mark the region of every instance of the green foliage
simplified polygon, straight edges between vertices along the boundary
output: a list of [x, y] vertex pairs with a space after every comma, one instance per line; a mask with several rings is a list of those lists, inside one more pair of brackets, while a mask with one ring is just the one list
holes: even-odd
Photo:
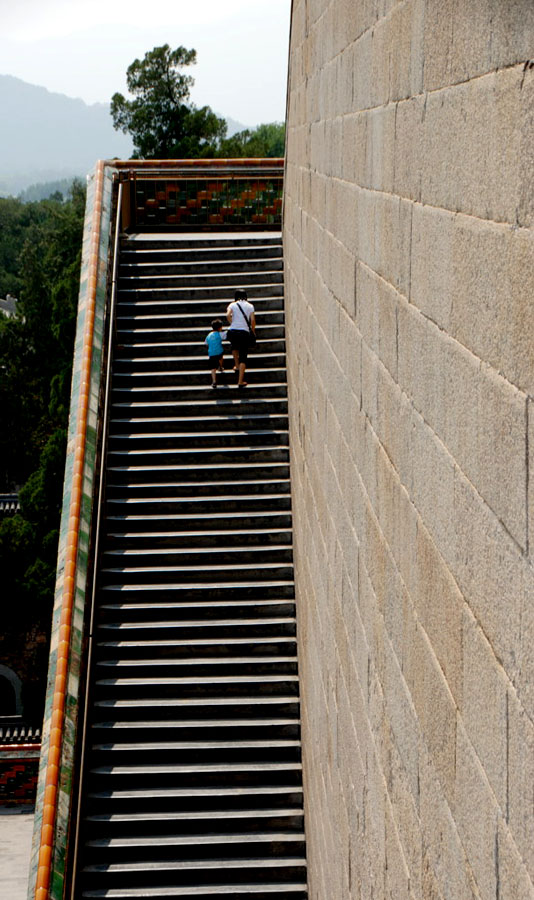
[[[3, 251], [17, 279], [20, 302], [16, 318], [8, 319], [0, 316], [0, 415], [3, 425], [0, 435], [0, 490], [12, 490], [20, 486], [21, 513], [0, 523], [0, 565], [3, 575], [3, 594], [11, 599], [10, 618], [49, 626], [52, 604], [63, 480], [73, 347], [80, 270], [85, 191], [80, 183], [74, 182], [67, 202], [57, 196], [37, 204], [23, 204], [19, 201], [0, 201], [0, 216], [3, 210], [7, 227], [0, 232], [0, 255]], [[12, 225], [18, 237], [18, 249], [13, 248]]]
[[222, 140], [217, 156], [228, 158], [241, 158], [245, 157], [256, 158], [276, 158], [284, 156], [285, 148], [285, 123], [268, 123], [259, 125], [256, 129], [246, 129]]
[[181, 46], [173, 50], [166, 44], [146, 53], [143, 60], [136, 59], [127, 70], [127, 89], [134, 99], [129, 100], [119, 93], [114, 94], [111, 101], [111, 113], [115, 129], [131, 134], [134, 144], [134, 158], [148, 158], [171, 159], [214, 156], [220, 141], [226, 133], [226, 121], [220, 118], [207, 106], [197, 109], [189, 100], [190, 87], [195, 83], [191, 76], [181, 73], [180, 69], [196, 63], [196, 51], [187, 49]]

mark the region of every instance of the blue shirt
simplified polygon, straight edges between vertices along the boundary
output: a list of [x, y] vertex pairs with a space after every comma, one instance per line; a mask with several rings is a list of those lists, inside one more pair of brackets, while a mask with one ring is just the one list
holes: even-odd
[[223, 352], [223, 345], [222, 343], [223, 337], [226, 337], [226, 333], [221, 331], [212, 331], [206, 336], [205, 343], [207, 344], [209, 356], [220, 356]]

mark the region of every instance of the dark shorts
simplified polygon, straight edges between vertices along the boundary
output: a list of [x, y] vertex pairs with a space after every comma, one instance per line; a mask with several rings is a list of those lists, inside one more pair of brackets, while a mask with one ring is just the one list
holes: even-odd
[[215, 356], [209, 356], [209, 370], [217, 369], [220, 365], [223, 358], [223, 354]]
[[248, 331], [240, 330], [234, 330], [230, 329], [227, 333], [228, 340], [230, 341], [232, 349], [238, 351], [239, 355], [239, 363], [247, 363], [248, 353], [250, 347], [250, 335]]

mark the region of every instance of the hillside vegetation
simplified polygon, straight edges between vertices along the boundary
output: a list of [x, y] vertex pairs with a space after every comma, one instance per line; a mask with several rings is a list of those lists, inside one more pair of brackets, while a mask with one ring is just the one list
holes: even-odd
[[0, 418], [3, 426], [0, 432], [0, 491], [20, 490], [20, 513], [0, 523], [0, 564], [3, 596], [7, 601], [3, 608], [3, 625], [39, 626], [47, 632], [50, 626], [62, 492], [74, 337], [80, 270], [85, 189], [75, 181], [66, 200], [59, 194], [45, 201], [25, 204], [15, 199], [0, 199], [0, 298], [9, 292], [20, 299], [16, 317], [11, 319], [0, 316]]

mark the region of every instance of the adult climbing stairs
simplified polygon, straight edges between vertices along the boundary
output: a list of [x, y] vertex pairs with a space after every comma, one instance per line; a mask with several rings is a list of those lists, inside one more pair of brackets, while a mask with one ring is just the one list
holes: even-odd
[[[299, 899], [307, 897], [301, 766], [288, 443], [282, 248], [279, 233], [138, 234], [121, 239], [105, 469], [82, 779], [73, 897], [115, 900], [186, 898]], [[256, 309], [258, 342], [247, 369], [248, 387], [239, 390], [228, 343], [217, 389], [212, 389], [204, 338], [214, 317], [222, 318], [237, 286], [245, 288]]]

